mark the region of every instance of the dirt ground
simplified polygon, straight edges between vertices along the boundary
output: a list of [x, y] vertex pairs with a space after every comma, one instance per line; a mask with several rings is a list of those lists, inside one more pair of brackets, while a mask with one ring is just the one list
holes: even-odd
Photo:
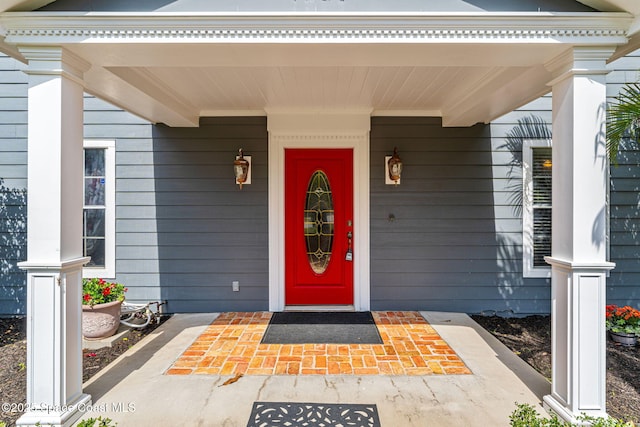
[[[542, 316], [532, 316], [524, 318], [511, 318], [472, 316], [476, 321], [547, 378], [551, 378], [551, 351], [550, 318]], [[616, 345], [609, 340], [607, 347], [607, 409], [612, 416], [640, 424], [640, 351], [638, 347], [629, 348]], [[0, 319], [0, 397], [0, 403], [19, 404], [24, 403], [26, 398], [26, 343], [24, 319]], [[144, 329], [132, 331], [127, 339], [116, 342], [112, 348], [83, 351], [83, 381], [87, 380], [139, 341], [158, 326], [154, 324]], [[19, 416], [21, 412], [0, 412], [0, 420], [7, 422], [7, 427], [12, 427]]]
[[[26, 401], [26, 318], [0, 318], [0, 403], [4, 405], [0, 412], [0, 421], [4, 421], [8, 427], [12, 427], [23, 412], [17, 411]], [[127, 337], [114, 342], [111, 348], [107, 347], [96, 350], [83, 350], [83, 381], [86, 381], [134, 345], [152, 331], [160, 325], [152, 323], [143, 329], [133, 329]], [[163, 316], [160, 320], [160, 324], [168, 319]], [[9, 411], [4, 410], [5, 405], [9, 404]]]
[[[547, 378], [551, 379], [551, 329], [550, 316], [531, 316], [523, 318], [511, 318], [472, 316], [475, 321], [495, 336], [516, 354], [528, 363]], [[640, 425], [640, 347], [626, 347], [618, 345], [609, 340], [607, 344], [607, 373], [606, 377], [607, 387], [607, 411], [611, 416]]]

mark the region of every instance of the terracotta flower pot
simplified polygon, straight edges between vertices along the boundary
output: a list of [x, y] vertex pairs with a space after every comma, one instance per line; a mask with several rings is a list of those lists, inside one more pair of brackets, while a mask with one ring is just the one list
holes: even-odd
[[97, 304], [93, 306], [87, 305], [82, 305], [82, 330], [83, 336], [87, 339], [98, 339], [108, 337], [114, 335], [120, 325], [121, 301], [114, 301], [109, 303]]
[[625, 346], [635, 346], [637, 343], [637, 336], [634, 334], [625, 333], [621, 332], [615, 332], [609, 331], [610, 336], [613, 341], [621, 344]]

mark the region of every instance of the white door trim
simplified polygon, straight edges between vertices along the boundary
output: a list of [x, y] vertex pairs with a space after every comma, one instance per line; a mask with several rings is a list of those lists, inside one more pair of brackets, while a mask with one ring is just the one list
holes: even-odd
[[284, 311], [285, 303], [284, 202], [284, 153], [286, 148], [353, 148], [354, 216], [354, 307], [356, 311], [366, 311], [370, 309], [369, 212], [369, 150], [370, 112], [356, 112], [324, 113], [280, 113], [268, 114], [269, 150], [269, 305], [269, 311]]

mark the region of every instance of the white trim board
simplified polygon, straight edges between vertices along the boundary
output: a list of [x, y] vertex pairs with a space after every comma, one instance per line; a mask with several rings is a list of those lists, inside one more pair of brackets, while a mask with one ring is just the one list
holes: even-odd
[[533, 249], [533, 232], [534, 228], [533, 219], [533, 175], [532, 168], [534, 148], [552, 148], [552, 141], [549, 139], [527, 139], [523, 141], [522, 152], [523, 201], [522, 217], [523, 223], [523, 244], [522, 248], [523, 268], [523, 277], [528, 278], [551, 278], [551, 266], [539, 267], [533, 267], [534, 258]]
[[366, 311], [370, 309], [370, 265], [369, 216], [370, 211], [369, 194], [369, 150], [370, 112], [312, 113], [268, 114], [269, 147], [269, 311], [284, 311], [285, 303], [284, 192], [284, 154], [286, 148], [352, 148], [354, 161], [353, 169], [354, 195], [354, 307], [356, 311]]
[[115, 266], [116, 262], [115, 250], [116, 246], [116, 223], [115, 200], [116, 193], [115, 189], [116, 181], [115, 175], [116, 170], [115, 149], [116, 144], [115, 140], [97, 140], [85, 139], [83, 143], [83, 150], [92, 148], [105, 149], [105, 171], [106, 175], [105, 180], [106, 184], [105, 195], [105, 268], [100, 268], [84, 267], [83, 272], [83, 277], [88, 278], [107, 278], [114, 279], [116, 276], [116, 270]]

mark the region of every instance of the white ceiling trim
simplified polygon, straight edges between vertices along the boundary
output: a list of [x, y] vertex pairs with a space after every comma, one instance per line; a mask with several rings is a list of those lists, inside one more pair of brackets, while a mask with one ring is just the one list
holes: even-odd
[[83, 14], [71, 13], [5, 13], [0, 16], [0, 23], [6, 43], [16, 44], [33, 43], [62, 44], [66, 43], [189, 42], [262, 43], [285, 42], [394, 42], [398, 43], [417, 42], [492, 42], [505, 43], [524, 42], [585, 43], [623, 43], [633, 17], [625, 13], [459, 13], [396, 14], [382, 13], [354, 14], [345, 13], [333, 14], [222, 14], [96, 13]]
[[442, 110], [386, 110], [380, 109], [378, 110], [373, 110], [370, 116], [378, 116], [385, 117], [383, 116], [400, 117], [442, 117]]
[[267, 116], [266, 110], [262, 109], [260, 110], [202, 110], [199, 114], [203, 117], [250, 117], [250, 116], [254, 117]]
[[106, 69], [120, 78], [156, 100], [186, 120], [190, 125], [197, 126], [199, 121], [198, 116], [192, 114], [194, 107], [185, 99], [179, 94], [172, 90], [171, 87], [158, 80], [152, 73], [144, 69], [125, 67], [110, 67]]
[[629, 27], [629, 29], [627, 33], [628, 36], [634, 35], [640, 32], [640, 16], [637, 16]]
[[634, 16], [633, 21], [629, 26], [627, 33], [627, 37], [629, 38], [629, 43], [621, 47], [620, 45], [610, 60], [612, 61], [621, 57], [640, 48], [640, 37], [637, 36], [640, 34], [640, 1], [636, 0], [578, 0], [582, 3], [595, 9], [605, 11], [624, 11]]
[[640, 48], [640, 32], [638, 32], [628, 38], [628, 43], [623, 45], [618, 46], [615, 52], [609, 60], [608, 62], [614, 61]]
[[[486, 123], [544, 95], [551, 90], [546, 86], [552, 74], [541, 66], [524, 69], [520, 74], [511, 70], [507, 70], [501, 73], [502, 79], [493, 79], [489, 84], [482, 87], [473, 98], [469, 98], [467, 104], [460, 104], [458, 109], [450, 108], [444, 110], [442, 116], [443, 126], [470, 126], [476, 123], [482, 122]], [[538, 91], [532, 92], [530, 87], [539, 87]], [[503, 99], [510, 99], [506, 104]]]
[[[118, 107], [128, 111], [152, 123], [164, 123], [179, 127], [197, 127], [199, 123], [199, 116], [193, 112], [176, 111], [169, 106], [157, 100], [158, 94], [150, 95], [130, 83], [119, 78], [114, 74], [101, 67], [93, 67], [84, 75], [85, 91], [106, 101]], [[104, 87], [120, 89], [115, 91], [105, 91]]]
[[352, 13], [312, 14], [255, 13], [233, 14], [192, 13], [186, 14], [146, 13], [0, 13], [0, 36], [9, 47], [61, 46], [93, 64], [84, 76], [86, 91], [151, 121], [176, 126], [198, 126], [200, 116], [263, 114], [273, 108], [321, 108], [331, 110], [350, 108], [367, 108], [376, 115], [415, 115], [442, 116], [444, 126], [466, 126], [490, 121], [549, 91], [547, 84], [555, 75], [542, 64], [577, 46], [604, 48], [627, 45], [628, 30], [634, 18], [628, 13]]

